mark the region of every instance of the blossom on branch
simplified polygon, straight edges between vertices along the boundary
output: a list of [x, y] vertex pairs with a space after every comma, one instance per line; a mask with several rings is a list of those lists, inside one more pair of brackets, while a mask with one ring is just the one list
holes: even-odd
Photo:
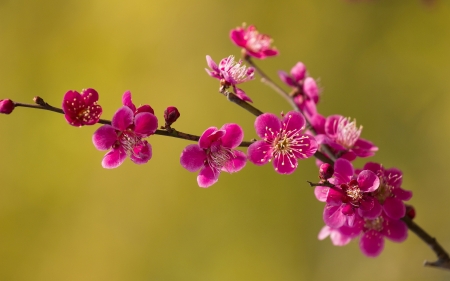
[[221, 171], [232, 173], [240, 171], [246, 165], [246, 156], [243, 152], [233, 149], [240, 145], [244, 136], [242, 128], [236, 124], [225, 124], [219, 130], [215, 127], [211, 127], [205, 130], [201, 136], [198, 143], [189, 145], [184, 149], [180, 157], [180, 164], [186, 169], [191, 172], [195, 172], [200, 170], [197, 179], [199, 187], [207, 188], [217, 182]]
[[247, 27], [244, 24], [242, 27], [238, 27], [230, 31], [230, 37], [233, 43], [238, 46], [243, 48], [243, 53], [250, 56], [254, 57], [258, 59], [264, 59], [264, 58], [278, 55], [278, 50], [270, 46], [273, 40], [267, 35], [259, 33], [255, 26], [251, 25]]
[[132, 109], [126, 106], [122, 106], [114, 115], [112, 119], [111, 125], [104, 125], [95, 131], [92, 139], [95, 147], [99, 150], [106, 150], [111, 149], [104, 157], [101, 165], [105, 168], [115, 168], [121, 165], [128, 155], [133, 162], [137, 164], [143, 164], [148, 162], [152, 156], [152, 150], [151, 146], [147, 141], [142, 139], [154, 134], [158, 126], [157, 118], [152, 113], [146, 112], [142, 112], [135, 115]]
[[85, 125], [92, 125], [96, 124], [99, 120], [102, 113], [102, 107], [96, 103], [98, 102], [99, 96], [96, 90], [90, 88], [86, 89], [83, 89], [81, 94], [76, 91], [69, 90], [64, 96], [62, 104], [62, 108], [65, 114], [65, 118], [70, 125], [78, 127]]
[[256, 118], [254, 125], [258, 136], [263, 139], [251, 144], [248, 149], [249, 160], [256, 165], [263, 165], [273, 160], [273, 164], [275, 171], [281, 174], [290, 174], [294, 172], [298, 165], [297, 159], [305, 159], [311, 157], [317, 151], [318, 145], [313, 136], [302, 133], [305, 127], [305, 120], [301, 113], [294, 111], [290, 111], [280, 120], [276, 115], [269, 113], [262, 114]]
[[241, 99], [245, 101], [252, 102], [252, 101], [246, 94], [242, 89], [236, 87], [237, 84], [240, 84], [254, 79], [254, 67], [247, 67], [242, 64], [242, 60], [237, 61], [239, 62], [234, 61], [234, 56], [230, 55], [230, 56], [221, 60], [218, 66], [208, 54], [206, 57], [207, 63], [210, 69], [205, 69], [209, 76], [220, 80], [220, 92], [223, 93], [230, 87], [232, 87], [236, 95]]

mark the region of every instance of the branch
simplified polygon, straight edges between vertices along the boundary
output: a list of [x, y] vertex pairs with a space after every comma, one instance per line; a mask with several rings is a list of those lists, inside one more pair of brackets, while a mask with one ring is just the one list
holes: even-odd
[[245, 101], [236, 96], [235, 94], [227, 91], [224, 92], [224, 93], [227, 97], [228, 100], [236, 104], [244, 109], [248, 111], [252, 114], [256, 116], [262, 115], [264, 113]]
[[436, 267], [441, 269], [450, 270], [450, 257], [443, 247], [439, 244], [435, 238], [431, 236], [411, 219], [405, 216], [401, 221], [405, 222], [409, 229], [411, 231], [414, 233], [433, 250], [437, 256], [438, 260], [434, 262], [424, 261], [424, 266]]

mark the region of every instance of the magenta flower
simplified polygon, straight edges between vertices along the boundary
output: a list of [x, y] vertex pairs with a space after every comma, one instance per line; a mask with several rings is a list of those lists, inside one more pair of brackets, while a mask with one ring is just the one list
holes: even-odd
[[211, 57], [207, 55], [206, 58], [208, 66], [211, 70], [205, 68], [206, 72], [212, 77], [220, 80], [221, 85], [220, 92], [222, 93], [230, 87], [232, 87], [236, 95], [241, 99], [245, 101], [252, 102], [252, 101], [246, 94], [242, 89], [236, 87], [237, 84], [240, 84], [254, 79], [254, 68], [243, 65], [241, 59], [237, 62], [234, 61], [234, 56], [230, 56], [221, 60], [218, 67]]
[[[401, 188], [402, 180], [402, 172], [395, 168], [385, 169], [380, 163], [369, 162], [364, 165], [364, 170], [369, 170], [375, 173], [379, 177], [380, 181], [380, 185], [378, 189], [372, 194], [381, 204], [386, 215], [393, 219], [400, 219], [404, 217], [406, 213], [406, 207], [403, 201], [408, 201], [412, 196], [412, 192]], [[358, 173], [361, 171], [355, 171]]]
[[271, 47], [272, 40], [269, 36], [264, 34], [260, 34], [257, 30], [255, 26], [251, 25], [246, 28], [244, 24], [242, 27], [238, 27], [230, 31], [230, 37], [234, 44], [240, 47], [244, 48], [243, 51], [247, 55], [260, 59], [264, 59], [264, 58], [278, 55], [279, 51]]
[[219, 130], [215, 127], [211, 127], [205, 130], [201, 136], [198, 144], [192, 144], [187, 146], [183, 151], [180, 158], [181, 165], [190, 172], [195, 172], [200, 170], [197, 178], [198, 186], [206, 188], [217, 182], [221, 171], [232, 173], [240, 171], [246, 165], [246, 156], [243, 152], [233, 149], [239, 146], [243, 139], [243, 130], [238, 124], [225, 124]]
[[134, 115], [139, 114], [137, 113], [147, 112], [153, 114], [154, 114], [154, 111], [150, 105], [142, 105], [138, 107], [136, 107], [134, 103], [132, 101], [132, 96], [130, 91], [127, 91], [123, 94], [122, 99], [122, 103], [123, 105], [128, 107], [133, 111]]
[[305, 159], [310, 157], [316, 152], [318, 147], [314, 137], [306, 134], [301, 134], [305, 126], [305, 120], [301, 113], [294, 111], [290, 111], [280, 120], [276, 115], [269, 113], [262, 114], [255, 119], [255, 127], [257, 135], [262, 139], [251, 144], [248, 149], [248, 156], [250, 161], [257, 165], [263, 165], [273, 160], [273, 165], [276, 171], [281, 174], [290, 174], [294, 172], [298, 165], [297, 159]]
[[363, 220], [363, 224], [361, 223], [363, 233], [359, 243], [359, 247], [364, 254], [369, 257], [375, 257], [379, 255], [382, 251], [384, 247], [384, 237], [385, 237], [394, 242], [403, 242], [407, 237], [408, 233], [408, 229], [406, 225], [403, 221], [399, 220], [395, 220], [390, 218], [383, 213], [383, 214], [378, 217], [374, 219], [367, 219]]
[[147, 141], [142, 139], [154, 134], [158, 126], [157, 118], [152, 114], [148, 112], [142, 112], [135, 115], [132, 109], [126, 106], [122, 106], [114, 115], [112, 119], [111, 125], [104, 125], [95, 131], [92, 139], [95, 147], [99, 150], [106, 150], [111, 149], [104, 157], [101, 165], [105, 168], [115, 168], [121, 165], [128, 155], [133, 162], [137, 164], [143, 164], [148, 162], [152, 156], [152, 150], [151, 146]]
[[326, 118], [323, 130], [326, 133], [317, 135], [316, 138], [319, 144], [325, 144], [330, 146], [335, 151], [337, 155], [350, 161], [352, 161], [357, 157], [369, 157], [374, 155], [378, 148], [369, 141], [360, 138], [362, 127], [357, 128], [355, 120], [351, 122], [349, 118], [345, 118], [339, 115], [333, 115]]
[[99, 120], [102, 113], [102, 109], [100, 105], [96, 104], [99, 98], [98, 92], [93, 89], [89, 88], [87, 89], [83, 89], [81, 94], [76, 91], [68, 91], [64, 96], [62, 104], [62, 108], [65, 114], [65, 118], [70, 125], [79, 127], [85, 125], [91, 125], [96, 124]]
[[341, 158], [335, 161], [333, 178], [328, 180], [336, 186], [332, 188], [326, 187], [317, 187], [315, 191], [316, 196], [321, 202], [323, 199], [323, 195], [326, 194], [326, 203], [323, 214], [324, 223], [333, 228], [338, 228], [347, 223], [352, 227], [357, 214], [365, 218], [373, 219], [377, 217], [381, 214], [382, 210], [380, 203], [375, 198], [371, 196], [371, 192], [376, 191], [380, 185], [380, 181], [376, 174], [369, 170], [362, 170], [355, 180], [353, 166], [348, 160]]
[[290, 71], [290, 75], [283, 71], [278, 72], [280, 79], [286, 84], [297, 91], [294, 94], [294, 100], [299, 107], [302, 107], [306, 101], [313, 101], [316, 105], [319, 100], [319, 89], [314, 79], [306, 76], [306, 67], [302, 62], [298, 62]]
[[12, 100], [8, 99], [3, 99], [5, 100], [0, 100], [0, 113], [5, 114], [10, 114], [14, 110], [15, 106], [14, 102]]

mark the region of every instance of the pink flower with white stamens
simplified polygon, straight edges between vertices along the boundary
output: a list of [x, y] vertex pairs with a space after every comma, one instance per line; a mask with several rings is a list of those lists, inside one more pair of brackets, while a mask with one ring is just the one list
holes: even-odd
[[200, 171], [197, 177], [198, 186], [206, 188], [217, 182], [221, 171], [232, 173], [240, 171], [246, 165], [246, 156], [243, 152], [233, 149], [239, 146], [243, 139], [243, 130], [238, 124], [225, 124], [219, 130], [215, 127], [211, 127], [204, 131], [199, 140], [198, 144], [192, 144], [187, 146], [183, 151], [180, 158], [181, 165], [190, 172]]
[[115, 168], [119, 166], [123, 163], [128, 155], [135, 164], [143, 164], [148, 162], [152, 156], [152, 150], [151, 146], [147, 141], [143, 139], [155, 133], [158, 126], [157, 118], [152, 114], [148, 112], [142, 112], [135, 115], [132, 109], [127, 106], [122, 106], [114, 115], [112, 119], [111, 125], [104, 125], [95, 132], [92, 139], [95, 147], [99, 150], [106, 150], [111, 149], [104, 157], [101, 165], [105, 168]]
[[278, 55], [279, 51], [275, 48], [271, 47], [272, 39], [267, 35], [259, 33], [255, 26], [251, 25], [247, 27], [244, 24], [242, 27], [238, 27], [230, 31], [230, 37], [234, 44], [238, 46], [243, 48], [243, 52], [247, 55], [260, 59], [264, 59], [264, 58]]
[[220, 88], [220, 92], [223, 93], [230, 87], [232, 87], [236, 95], [241, 99], [245, 101], [252, 102], [252, 101], [246, 94], [242, 89], [236, 87], [237, 84], [240, 84], [254, 79], [254, 68], [243, 65], [240, 59], [237, 63], [234, 59], [234, 56], [230, 56], [221, 60], [219, 66], [214, 62], [210, 56], [206, 56], [207, 63], [210, 69], [205, 69], [208, 74], [212, 77], [220, 80], [221, 87]]
[[102, 109], [100, 105], [96, 104], [99, 98], [98, 92], [93, 89], [90, 88], [82, 90], [81, 94], [76, 91], [68, 91], [64, 96], [62, 104], [62, 108], [64, 112], [66, 120], [70, 125], [78, 127], [85, 125], [91, 125], [96, 124], [99, 120], [102, 113]]
[[262, 114], [256, 118], [255, 123], [256, 134], [263, 139], [255, 142], [249, 146], [248, 151], [249, 160], [256, 165], [263, 165], [273, 160], [273, 165], [276, 171], [281, 174], [290, 174], [294, 172], [298, 165], [297, 159], [305, 159], [311, 157], [317, 150], [317, 144], [314, 137], [302, 133], [305, 126], [305, 120], [301, 113], [294, 111], [290, 111], [280, 120], [276, 115], [269, 113]]

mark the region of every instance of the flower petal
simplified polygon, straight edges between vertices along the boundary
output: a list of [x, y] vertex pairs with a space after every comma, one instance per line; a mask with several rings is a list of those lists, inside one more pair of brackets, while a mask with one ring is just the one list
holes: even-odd
[[348, 183], [351, 179], [354, 173], [354, 170], [352, 165], [349, 161], [345, 159], [340, 158], [336, 160], [334, 167], [334, 172], [333, 176], [336, 180], [337, 182], [335, 183], [339, 184], [344, 183]]
[[387, 197], [383, 205], [386, 215], [393, 219], [400, 219], [404, 217], [406, 213], [406, 208], [404, 204], [400, 199], [393, 197]]
[[291, 131], [300, 134], [305, 125], [305, 119], [301, 113], [296, 111], [291, 111], [286, 114], [285, 115], [283, 119], [283, 130], [287, 132], [289, 135], [289, 131]]
[[357, 179], [359, 187], [362, 191], [367, 192], [372, 192], [378, 189], [380, 182], [379, 177], [373, 172], [369, 170], [364, 170], [358, 175]]
[[379, 255], [382, 251], [384, 247], [384, 240], [382, 235], [377, 231], [373, 230], [369, 230], [362, 236], [359, 244], [360, 248], [363, 253], [364, 254], [369, 257], [375, 257]]
[[245, 30], [241, 27], [239, 27], [236, 29], [231, 30], [229, 35], [231, 40], [233, 41], [233, 43], [240, 47], [245, 47], [246, 45], [247, 40], [245, 39], [244, 38]]
[[264, 141], [256, 141], [250, 145], [247, 151], [249, 161], [256, 165], [262, 165], [266, 164], [270, 159], [271, 161], [272, 155], [271, 146]]
[[316, 199], [321, 202], [326, 202], [328, 194], [330, 188], [329, 187], [321, 186], [316, 186], [314, 192]]
[[215, 127], [210, 127], [204, 131], [201, 136], [199, 140], [199, 146], [204, 149], [209, 149], [212, 143], [212, 142], [217, 141], [217, 139], [221, 138], [225, 133], [225, 131], [220, 132], [222, 133], [217, 133], [218, 131], [219, 130]]
[[242, 141], [244, 137], [244, 133], [242, 129], [238, 124], [230, 123], [228, 124], [224, 124], [221, 128], [220, 130], [224, 130], [225, 132], [221, 139], [222, 143], [222, 146], [229, 148], [234, 148], [238, 146]]
[[393, 191], [392, 191], [395, 196], [396, 197], [401, 200], [406, 201], [410, 200], [411, 199], [413, 194], [412, 191], [406, 190], [403, 189], [399, 187], [400, 188], [394, 188]]
[[264, 113], [256, 118], [254, 125], [257, 134], [260, 138], [271, 137], [271, 136], [279, 133], [281, 129], [281, 122], [277, 116], [271, 113]]
[[155, 133], [155, 132], [158, 127], [158, 121], [156, 116], [150, 113], [146, 112], [136, 114], [134, 122], [135, 126], [134, 130], [136, 134], [140, 135], [142, 137], [146, 137]]
[[305, 65], [301, 62], [297, 62], [296, 64], [290, 71], [291, 76], [295, 79], [296, 82], [298, 82], [304, 79], [306, 74], [306, 69]]
[[206, 159], [206, 154], [202, 148], [201, 148], [196, 144], [192, 144], [185, 147], [185, 148], [182, 152], [180, 158], [180, 164], [186, 169], [191, 172], [193, 172], [197, 171], [202, 167], [204, 166], [204, 162]]
[[407, 238], [408, 234], [408, 229], [406, 225], [403, 221], [399, 220], [396, 220], [386, 219], [382, 232], [386, 237], [392, 241], [397, 242], [401, 242], [405, 240]]
[[359, 138], [355, 143], [352, 149], [353, 152], [359, 157], [369, 157], [374, 155], [377, 150], [378, 152], [378, 147], [377, 147], [371, 142], [364, 139]]
[[346, 221], [346, 216], [342, 213], [342, 209], [345, 204], [343, 204], [339, 206], [326, 204], [323, 214], [323, 219], [326, 224], [327, 225], [333, 228], [338, 228], [342, 226], [343, 226]]
[[361, 204], [361, 208], [359, 208], [358, 212], [361, 217], [368, 219], [374, 219], [380, 216], [382, 212], [383, 209], [380, 203], [376, 200], [369, 196], [369, 200], [363, 201]]
[[235, 87], [234, 86], [234, 90], [237, 97], [238, 96], [241, 100], [252, 103], [252, 101], [250, 97], [248, 97], [248, 96], [242, 89]]
[[318, 145], [314, 137], [309, 135], [303, 134], [305, 135], [300, 135], [297, 139], [297, 144], [291, 146], [292, 152], [296, 158], [303, 159], [309, 158], [310, 157], [315, 154], [318, 148]]
[[226, 162], [222, 169], [222, 171], [229, 172], [227, 173], [232, 173], [240, 171], [246, 164], [247, 158], [245, 154], [246, 153], [240, 152], [242, 151], [234, 150], [233, 153], [235, 157]]
[[278, 71], [278, 75], [280, 79], [281, 80], [286, 84], [291, 87], [295, 87], [296, 85], [295, 81], [285, 72], [283, 71]]
[[136, 110], [136, 108], [133, 102], [132, 101], [131, 91], [127, 91], [123, 94], [122, 99], [122, 104], [125, 106], [129, 107], [133, 112], [133, 114]]
[[133, 121], [134, 113], [130, 108], [126, 106], [123, 106], [117, 110], [112, 119], [112, 126], [116, 129], [121, 131], [125, 131], [129, 126], [133, 124]]
[[81, 96], [84, 101], [86, 105], [90, 105], [98, 101], [99, 97], [98, 92], [95, 90], [91, 88], [87, 88], [89, 89], [84, 89], [81, 94]]
[[274, 156], [273, 164], [275, 171], [281, 174], [289, 174], [293, 173], [296, 169], [298, 165], [298, 162], [296, 158], [283, 154], [281, 154], [275, 157]]
[[344, 118], [340, 115], [331, 115], [326, 118], [325, 125], [324, 129], [326, 134], [333, 139], [335, 139], [337, 135], [338, 131], [337, 130], [338, 124], [341, 118]]
[[94, 132], [92, 139], [94, 146], [99, 150], [107, 150], [112, 147], [112, 145], [116, 142], [117, 138], [117, 135], [115, 130], [112, 126], [108, 125], [103, 125]]
[[307, 96], [317, 104], [319, 100], [319, 96], [318, 93], [319, 91], [316, 83], [314, 79], [310, 77], [307, 77], [304, 82], [303, 86], [303, 90]]
[[152, 148], [150, 144], [146, 141], [142, 141], [142, 143], [141, 144], [134, 147], [133, 148], [132, 153], [130, 156], [130, 158], [134, 163], [139, 164], [144, 164], [148, 162], [151, 159], [152, 155]]
[[204, 166], [200, 171], [198, 176], [197, 177], [197, 181], [200, 187], [205, 188], [209, 187], [218, 181], [218, 178], [220, 174], [220, 171], [212, 168], [208, 166]]
[[102, 166], [105, 168], [110, 169], [115, 168], [119, 166], [123, 163], [126, 158], [127, 155], [125, 151], [122, 147], [120, 147], [116, 149], [113, 149], [107, 153], [104, 157], [102, 161]]

